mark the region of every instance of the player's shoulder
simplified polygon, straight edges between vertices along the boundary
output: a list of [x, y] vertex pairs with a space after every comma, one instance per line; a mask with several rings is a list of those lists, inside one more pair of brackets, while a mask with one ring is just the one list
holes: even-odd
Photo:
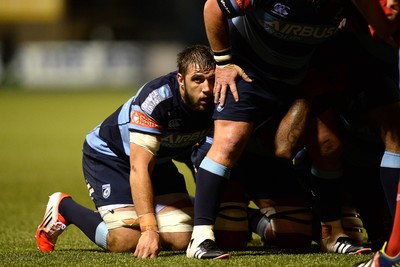
[[180, 98], [179, 88], [179, 84], [177, 80], [177, 72], [175, 71], [159, 77], [145, 84], [139, 91], [135, 97], [133, 104], [134, 105], [140, 106], [141, 109], [148, 114], [152, 114], [157, 109], [168, 109], [169, 106], [175, 105], [175, 99]]
[[151, 99], [157, 99], [161, 101], [166, 99], [171, 98], [179, 91], [179, 84], [177, 80], [177, 72], [175, 71], [159, 77], [150, 81], [143, 85], [136, 95], [136, 99], [141, 102], [146, 100], [151, 101]]
[[254, 0], [235, 0], [229, 1], [221, 0], [217, 0], [219, 6], [221, 10], [227, 17], [232, 18], [238, 16], [240, 16], [244, 14], [246, 10], [250, 9], [253, 5], [253, 1], [256, 1]]
[[173, 71], [149, 81], [143, 85], [144, 92], [142, 93], [147, 93], [157, 89], [167, 84], [169, 88], [173, 88], [179, 86], [177, 79], [177, 71]]

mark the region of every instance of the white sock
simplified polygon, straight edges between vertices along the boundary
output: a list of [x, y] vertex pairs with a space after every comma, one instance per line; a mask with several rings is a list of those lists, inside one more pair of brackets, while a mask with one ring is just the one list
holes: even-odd
[[199, 241], [199, 243], [207, 239], [215, 240], [213, 229], [214, 229], [214, 225], [197, 225], [193, 227], [192, 238], [193, 239], [198, 239], [195, 241]]

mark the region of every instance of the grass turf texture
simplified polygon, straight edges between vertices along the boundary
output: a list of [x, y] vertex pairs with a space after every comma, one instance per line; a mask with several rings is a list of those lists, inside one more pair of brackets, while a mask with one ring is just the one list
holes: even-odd
[[[32, 91], [6, 90], [0, 88], [0, 190], [0, 266], [165, 266], [286, 266], [290, 267], [305, 266], [324, 266], [328, 267], [351, 266], [355, 263], [370, 257], [370, 255], [350, 255], [322, 254], [317, 252], [302, 254], [293, 254], [288, 251], [276, 249], [266, 249], [260, 246], [257, 240], [245, 251], [231, 252], [231, 259], [219, 261], [188, 259], [183, 251], [177, 252], [161, 252], [158, 258], [142, 260], [134, 258], [131, 254], [119, 254], [105, 253], [90, 241], [79, 229], [72, 225], [59, 237], [54, 253], [42, 253], [37, 250], [34, 237], [36, 229], [42, 218], [49, 195], [57, 191], [62, 191], [72, 195], [75, 200], [90, 208], [95, 208], [88, 195], [81, 170], [81, 147], [86, 134], [131, 96], [135, 92], [121, 91], [76, 91], [72, 92], [60, 91]], [[189, 192], [194, 193], [194, 184], [190, 173], [182, 164], [178, 164], [187, 179]]]

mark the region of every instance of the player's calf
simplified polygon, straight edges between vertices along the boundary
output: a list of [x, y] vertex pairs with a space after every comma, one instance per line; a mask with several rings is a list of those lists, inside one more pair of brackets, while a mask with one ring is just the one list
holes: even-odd
[[345, 206], [347, 207], [342, 207], [342, 218], [341, 220], [343, 229], [348, 236], [354, 241], [360, 245], [362, 245], [364, 241], [363, 225], [363, 221], [361, 219], [360, 215], [356, 210], [355, 208]]
[[277, 205], [271, 201], [269, 206], [265, 206], [259, 210], [249, 209], [249, 220], [252, 231], [260, 236], [265, 245], [275, 245], [284, 248], [302, 250], [306, 250], [310, 249], [312, 238], [312, 213], [310, 208], [305, 206], [301, 206]]
[[214, 230], [215, 234], [216, 241], [218, 245], [221, 249], [228, 250], [242, 250], [246, 248], [249, 240], [249, 235], [247, 215], [247, 204], [243, 203], [235, 202], [225, 202], [221, 203], [217, 217]]
[[[344, 206], [346, 207], [342, 207], [342, 216], [340, 220], [335, 221], [326, 223], [320, 227], [322, 227], [321, 232], [322, 234], [320, 243], [322, 251], [329, 253], [354, 254], [367, 254], [371, 252], [371, 248], [365, 247], [363, 245], [363, 240], [364, 236], [362, 231], [363, 225], [362, 221], [359, 215], [354, 208], [349, 206]], [[336, 235], [335, 233], [333, 229], [336, 229]], [[340, 232], [337, 229], [342, 229]]]

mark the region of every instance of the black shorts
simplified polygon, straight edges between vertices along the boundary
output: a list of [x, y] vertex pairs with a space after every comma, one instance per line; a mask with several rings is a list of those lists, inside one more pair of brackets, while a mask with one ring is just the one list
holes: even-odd
[[[116, 204], [133, 204], [129, 180], [130, 170], [129, 162], [119, 158], [106, 155], [100, 153], [91, 148], [85, 140], [83, 148], [83, 154], [82, 163], [85, 180], [91, 197], [97, 207]], [[187, 193], [184, 176], [178, 170], [175, 164], [171, 160], [165, 163], [155, 165], [153, 172], [151, 176], [154, 196], [175, 193]]]

